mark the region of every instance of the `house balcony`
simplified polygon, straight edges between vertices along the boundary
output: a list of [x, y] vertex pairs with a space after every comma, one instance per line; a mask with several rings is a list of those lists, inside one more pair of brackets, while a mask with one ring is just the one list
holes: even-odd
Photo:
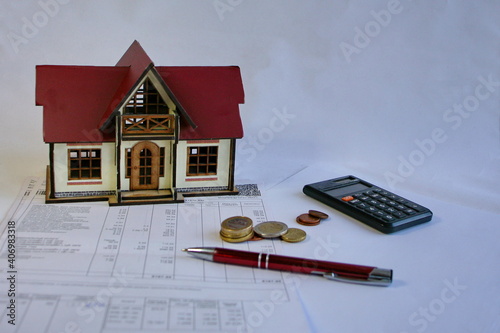
[[141, 115], [136, 114], [132, 115], [122, 115], [122, 132], [124, 136], [145, 136], [168, 135], [166, 136], [174, 135], [175, 131], [175, 116], [170, 114], [168, 115], [161, 115], [157, 114], [151, 115]]

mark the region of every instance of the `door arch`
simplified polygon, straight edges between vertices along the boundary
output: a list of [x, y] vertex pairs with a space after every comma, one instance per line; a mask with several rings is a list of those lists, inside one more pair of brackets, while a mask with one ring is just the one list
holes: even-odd
[[133, 146], [131, 153], [131, 169], [130, 190], [156, 190], [159, 186], [159, 161], [160, 149], [154, 142], [145, 141], [144, 142], [140, 142]]

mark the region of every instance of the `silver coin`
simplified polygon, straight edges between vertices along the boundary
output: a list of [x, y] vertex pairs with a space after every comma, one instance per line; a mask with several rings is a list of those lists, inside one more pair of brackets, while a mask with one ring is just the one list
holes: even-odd
[[255, 226], [254, 227], [254, 232], [260, 236], [264, 238], [275, 238], [279, 237], [284, 234], [288, 231], [288, 226], [284, 223], [276, 221], [267, 221], [269, 222], [264, 222], [260, 223]]

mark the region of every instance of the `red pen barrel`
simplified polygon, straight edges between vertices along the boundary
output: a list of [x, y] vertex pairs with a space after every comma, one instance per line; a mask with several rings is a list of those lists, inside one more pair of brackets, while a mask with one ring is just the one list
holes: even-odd
[[229, 249], [217, 248], [215, 252], [213, 257], [213, 261], [216, 262], [231, 264], [252, 267], [258, 267], [260, 253], [251, 252], [235, 250]]
[[316, 272], [327, 273], [332, 273], [345, 277], [355, 278], [366, 277], [372, 272], [375, 267], [362, 266], [358, 265], [346, 264], [333, 262], [323, 261], [289, 257], [277, 255], [270, 255], [268, 269], [279, 270], [285, 270], [294, 272], [311, 274]]
[[340, 276], [352, 278], [359, 278], [368, 277], [375, 267], [348, 264], [308, 259], [298, 258], [265, 253], [255, 253], [229, 249], [216, 249], [213, 260], [217, 262], [267, 269], [287, 271], [309, 274], [313, 273], [334, 273]]

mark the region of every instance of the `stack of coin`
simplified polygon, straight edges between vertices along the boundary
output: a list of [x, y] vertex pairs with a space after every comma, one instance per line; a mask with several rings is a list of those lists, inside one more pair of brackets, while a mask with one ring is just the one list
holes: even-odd
[[314, 226], [319, 224], [321, 220], [326, 219], [329, 217], [327, 214], [319, 211], [313, 210], [309, 210], [309, 212], [308, 213], [299, 215], [296, 219], [297, 223], [307, 226]]
[[227, 242], [236, 243], [243, 242], [249, 240], [254, 237], [253, 222], [250, 218], [242, 216], [235, 216], [225, 219], [221, 224], [220, 237]]
[[221, 224], [220, 238], [226, 242], [237, 243], [247, 241], [256, 241], [265, 239], [280, 238], [284, 241], [294, 243], [302, 241], [306, 238], [306, 234], [304, 230], [293, 228], [289, 228], [285, 223], [276, 221], [269, 221], [260, 223], [253, 227], [253, 223], [250, 218], [242, 216], [236, 216], [225, 219]]

